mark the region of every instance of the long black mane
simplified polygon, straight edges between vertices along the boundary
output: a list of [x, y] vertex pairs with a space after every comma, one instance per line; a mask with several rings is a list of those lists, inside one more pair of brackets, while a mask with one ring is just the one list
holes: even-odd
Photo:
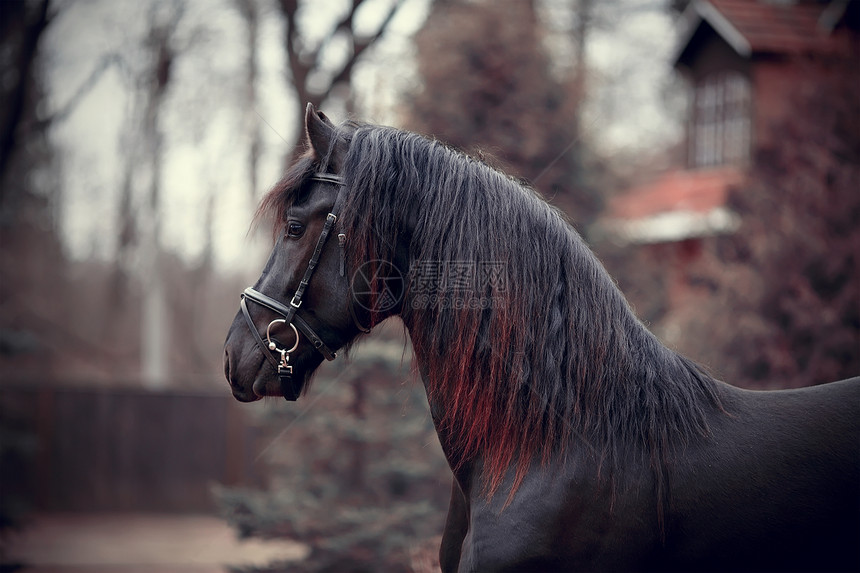
[[[347, 261], [353, 271], [366, 260], [394, 261], [396, 245], [407, 240], [413, 280], [417, 270], [442, 269], [430, 287], [440, 304], [417, 304], [416, 280], [410, 281], [401, 315], [409, 330], [418, 360], [430, 365], [427, 384], [431, 400], [444, 404], [442, 427], [452, 439], [460, 461], [481, 457], [489, 494], [495, 492], [511, 465], [516, 466], [515, 490], [534, 459], [547, 459], [577, 441], [587, 444], [609, 471], [633, 452], [640, 452], [655, 470], [658, 492], [663, 490], [666, 463], [676, 447], [707, 432], [706, 411], [720, 406], [714, 381], [693, 363], [662, 345], [637, 319], [613, 281], [576, 231], [532, 189], [475, 159], [422, 136], [388, 127], [346, 124], [337, 131], [348, 146], [343, 168], [347, 194], [340, 223], [348, 237]], [[305, 157], [263, 204], [266, 209], [280, 209], [312, 169], [323, 168]], [[471, 281], [450, 281], [451, 265], [476, 272]], [[496, 269], [495, 282], [482, 281], [478, 269], [489, 263]]]

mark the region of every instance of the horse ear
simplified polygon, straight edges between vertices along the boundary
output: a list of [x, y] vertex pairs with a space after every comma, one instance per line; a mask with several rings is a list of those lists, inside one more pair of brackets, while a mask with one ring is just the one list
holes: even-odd
[[306, 137], [317, 158], [323, 158], [329, 151], [330, 144], [333, 136], [334, 126], [327, 116], [321, 112], [316, 111], [312, 103], [308, 103], [306, 108], [305, 121], [305, 125]]

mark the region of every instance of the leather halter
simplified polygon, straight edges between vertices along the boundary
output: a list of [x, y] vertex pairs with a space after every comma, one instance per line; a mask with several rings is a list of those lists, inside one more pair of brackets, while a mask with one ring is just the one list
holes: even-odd
[[[298, 398], [302, 385], [300, 381], [297, 386], [292, 378], [292, 366], [289, 362], [289, 356], [298, 346], [300, 331], [325, 358], [330, 361], [336, 359], [336, 353], [330, 349], [305, 320], [296, 314], [302, 303], [302, 298], [320, 258], [327, 240], [337, 220], [335, 213], [328, 213], [326, 220], [304, 275], [289, 304], [285, 305], [278, 301], [250, 287], [246, 288], [241, 295], [240, 306], [251, 332], [266, 358], [277, 370], [283, 394], [287, 400], [294, 401]], [[266, 340], [264, 341], [250, 315], [246, 300], [250, 300], [274, 312], [282, 317], [271, 321], [266, 330]], [[279, 348], [277, 342], [271, 338], [270, 333], [272, 326], [277, 323], [287, 324], [293, 331], [296, 340], [291, 348]], [[325, 173], [314, 173], [309, 179], [344, 186], [343, 179], [337, 175]], [[338, 238], [342, 248], [345, 239]], [[280, 360], [275, 359], [274, 352], [280, 355]], [[355, 320], [355, 316], [350, 303], [350, 309]], [[337, 211], [334, 206], [331, 211]]]

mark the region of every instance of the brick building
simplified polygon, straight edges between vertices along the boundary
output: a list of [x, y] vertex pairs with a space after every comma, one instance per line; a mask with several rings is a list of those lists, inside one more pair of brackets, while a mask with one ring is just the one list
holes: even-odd
[[692, 0], [680, 20], [679, 41], [672, 63], [685, 80], [689, 91], [684, 164], [623, 191], [611, 200], [600, 228], [615, 240], [629, 246], [640, 245], [668, 274], [666, 283], [669, 309], [676, 308], [687, 302], [691, 289], [684, 269], [700, 255], [703, 241], [718, 234], [731, 233], [740, 222], [726, 205], [730, 189], [743, 190], [745, 175], [759, 150], [766, 148], [778, 137], [776, 127], [794, 112], [795, 96], [820, 90], [835, 70], [835, 63], [856, 54], [860, 45], [860, 3], [847, 0], [822, 1], [802, 0]]

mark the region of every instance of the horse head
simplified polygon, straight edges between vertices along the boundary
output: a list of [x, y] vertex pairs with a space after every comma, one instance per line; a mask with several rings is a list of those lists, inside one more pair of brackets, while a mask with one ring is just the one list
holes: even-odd
[[263, 200], [257, 214], [271, 214], [275, 219], [275, 244], [259, 279], [242, 294], [241, 307], [229, 330], [225, 344], [224, 369], [234, 395], [240, 401], [254, 401], [266, 396], [281, 396], [294, 401], [307, 386], [308, 381], [323, 359], [334, 360], [337, 350], [347, 345], [372, 325], [395, 313], [402, 290], [378, 298], [374, 292], [382, 278], [389, 277], [396, 268], [391, 261], [372, 261], [346, 272], [349, 231], [339, 219], [349, 189], [340, 174], [349, 145], [349, 129], [337, 129], [327, 117], [309, 104], [305, 116], [306, 152]]

